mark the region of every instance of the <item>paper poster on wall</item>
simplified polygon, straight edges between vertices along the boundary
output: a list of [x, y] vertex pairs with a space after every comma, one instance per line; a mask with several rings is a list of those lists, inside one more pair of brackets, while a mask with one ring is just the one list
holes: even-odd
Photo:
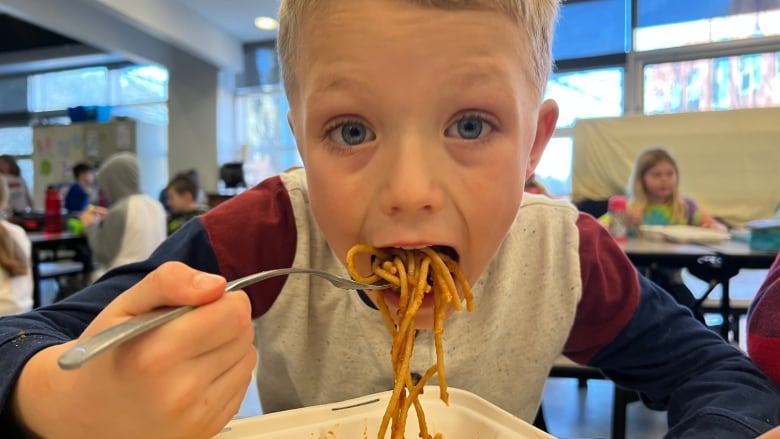
[[90, 158], [94, 158], [99, 156], [99, 142], [98, 135], [97, 131], [93, 130], [89, 130], [86, 132], [85, 145], [85, 155]]
[[41, 175], [46, 176], [50, 175], [51, 174], [52, 166], [51, 162], [47, 159], [45, 159], [40, 162], [40, 169], [39, 171]]
[[117, 125], [117, 148], [121, 150], [122, 149], [127, 149], [131, 148], [132, 144], [132, 133], [130, 125], [125, 123], [121, 123]]

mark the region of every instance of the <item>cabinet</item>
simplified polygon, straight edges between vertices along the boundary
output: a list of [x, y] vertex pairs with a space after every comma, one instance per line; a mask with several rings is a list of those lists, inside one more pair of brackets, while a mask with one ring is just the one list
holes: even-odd
[[167, 144], [167, 127], [163, 126], [139, 122], [131, 119], [117, 119], [107, 123], [89, 122], [58, 126], [39, 126], [33, 128], [33, 142], [34, 146], [33, 159], [34, 169], [33, 194], [34, 206], [42, 207], [46, 188], [50, 185], [65, 186], [73, 182], [72, 167], [79, 162], [85, 162], [96, 167], [114, 153], [124, 151], [135, 153], [141, 165], [140, 174], [141, 191], [156, 199], [160, 191], [168, 183]]

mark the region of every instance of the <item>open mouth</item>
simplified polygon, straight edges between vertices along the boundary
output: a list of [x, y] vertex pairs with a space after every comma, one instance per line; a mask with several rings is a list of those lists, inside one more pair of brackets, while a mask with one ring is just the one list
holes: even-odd
[[459, 255], [453, 247], [440, 245], [432, 246], [432, 249], [439, 253], [446, 255], [456, 262], [459, 262]]
[[[436, 252], [447, 256], [455, 262], [459, 262], [459, 255], [457, 251], [453, 247], [444, 245], [434, 245], [429, 247]], [[393, 247], [386, 247], [382, 250], [396, 250], [399, 248]], [[375, 257], [372, 255], [372, 262]]]

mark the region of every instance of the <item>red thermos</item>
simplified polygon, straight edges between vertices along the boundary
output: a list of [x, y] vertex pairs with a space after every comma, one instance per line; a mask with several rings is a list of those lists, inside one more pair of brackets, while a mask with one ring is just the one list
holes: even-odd
[[62, 232], [62, 199], [60, 191], [55, 186], [51, 186], [46, 189], [44, 208], [44, 233], [58, 234]]

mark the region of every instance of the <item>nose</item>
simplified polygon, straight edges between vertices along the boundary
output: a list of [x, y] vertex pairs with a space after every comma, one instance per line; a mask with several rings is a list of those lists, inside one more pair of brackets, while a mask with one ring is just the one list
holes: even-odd
[[440, 176], [443, 172], [442, 158], [437, 156], [437, 149], [418, 140], [408, 139], [401, 141], [393, 147], [387, 148], [383, 158], [383, 183], [379, 199], [380, 209], [387, 215], [414, 215], [435, 213], [442, 208], [444, 196]]

